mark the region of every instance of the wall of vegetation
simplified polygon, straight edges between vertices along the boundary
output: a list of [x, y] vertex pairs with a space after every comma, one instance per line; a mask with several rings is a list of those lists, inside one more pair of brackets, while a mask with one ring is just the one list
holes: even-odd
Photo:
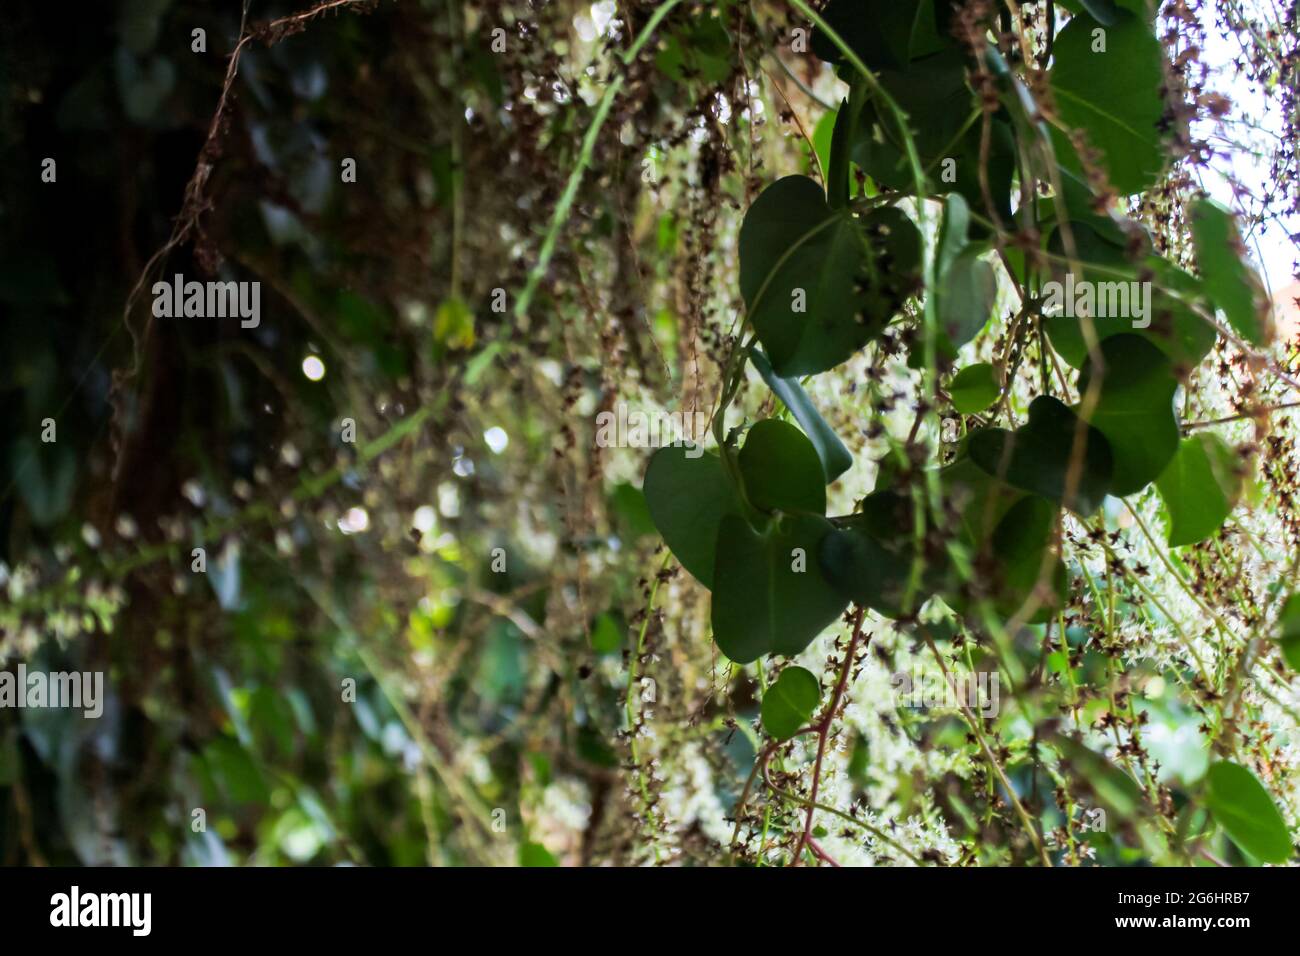
[[[705, 865], [1253, 865], [1291, 862], [1300, 818], [1300, 514], [1296, 513], [1298, 341], [1260, 249], [1294, 262], [1299, 223], [1300, 9], [1295, 2], [1099, 0], [618, 0], [512, 0], [213, 4], [118, 0], [72, 23], [60, 7], [21, 3], [0, 37], [0, 420], [0, 658], [5, 668], [104, 672], [105, 713], [0, 707], [0, 862], [40, 864]], [[261, 321], [157, 316], [150, 290], [174, 277], [261, 283]], [[663, 447], [600, 423], [622, 417], [693, 422], [692, 443]]]

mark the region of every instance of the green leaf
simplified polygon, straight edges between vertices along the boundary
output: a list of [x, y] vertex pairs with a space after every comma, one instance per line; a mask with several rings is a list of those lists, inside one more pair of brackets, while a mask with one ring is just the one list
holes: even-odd
[[831, 153], [834, 136], [834, 130], [838, 122], [838, 110], [827, 110], [823, 114], [814, 128], [812, 139], [813, 150], [816, 155], [816, 162], [810, 157], [810, 167], [820, 167], [823, 175], [828, 175], [831, 163]]
[[519, 866], [524, 867], [559, 867], [559, 862], [541, 843], [527, 842], [520, 846], [519, 857]]
[[723, 24], [723, 17], [705, 17], [692, 18], [688, 27], [673, 30], [656, 57], [656, 66], [665, 75], [677, 82], [683, 83], [698, 75], [707, 85], [722, 83], [729, 74], [731, 67], [731, 40]]
[[1204, 291], [1200, 280], [1158, 256], [1150, 255], [1143, 265], [1155, 276], [1151, 325], [1140, 332], [1165, 352], [1176, 367], [1190, 373], [1213, 348], [1218, 338], [1218, 332], [1214, 324], [1195, 312], [1190, 305], [1176, 299], [1171, 293], [1176, 293], [1189, 303], [1204, 296]]
[[[1078, 306], [1085, 307], [1092, 316], [1093, 330], [1099, 341], [1121, 334], [1141, 335], [1166, 354], [1173, 364], [1190, 371], [1210, 352], [1218, 335], [1213, 327], [1165, 289], [1193, 299], [1200, 297], [1200, 284], [1196, 279], [1157, 256], [1149, 254], [1141, 264], [1142, 275], [1152, 274], [1149, 299], [1139, 281], [1139, 270], [1124, 253], [1089, 225], [1075, 221], [1069, 223], [1082, 269], [1082, 279], [1093, 285], [1087, 286], [1057, 270], [1052, 279], [1061, 285], [1044, 299], [1044, 324], [1054, 349], [1076, 370], [1086, 365], [1088, 354]], [[1048, 250], [1060, 255], [1065, 253], [1060, 229], [1056, 228], [1048, 240]], [[1099, 316], [1103, 303], [1108, 317]]]
[[787, 740], [794, 736], [798, 730], [805, 726], [819, 703], [821, 690], [818, 679], [809, 671], [801, 667], [792, 666], [784, 669], [763, 696], [761, 707], [762, 724], [766, 733], [777, 740]]
[[725, 514], [740, 515], [741, 505], [720, 458], [696, 448], [670, 446], [657, 450], [650, 460], [643, 484], [643, 489], [652, 520], [672, 552], [685, 569], [706, 587], [712, 586], [716, 542], [720, 523]]
[[941, 349], [949, 358], [955, 357], [956, 350], [974, 338], [988, 322], [997, 294], [996, 276], [991, 266], [980, 257], [980, 249], [970, 246], [957, 256], [941, 280], [937, 308], [941, 332], [945, 340]]
[[836, 112], [828, 161], [826, 189], [828, 205], [832, 209], [837, 209], [847, 206], [851, 191], [851, 171], [850, 150], [854, 138], [857, 121], [857, 110], [849, 108], [849, 100], [842, 100], [840, 107]]
[[1239, 460], [1234, 450], [1212, 433], [1202, 432], [1182, 441], [1176, 454], [1156, 481], [1170, 518], [1168, 540], [1169, 546], [1180, 546], [1200, 542], [1212, 536], [1221, 526], [1234, 507], [1242, 490], [1243, 478], [1238, 469]]
[[1211, 765], [1206, 775], [1205, 802], [1214, 818], [1233, 841], [1243, 850], [1260, 861], [1277, 864], [1287, 862], [1294, 853], [1290, 833], [1270, 794], [1250, 771], [1234, 763], [1221, 761]]
[[776, 376], [766, 356], [755, 348], [750, 355], [750, 360], [768, 386], [790, 411], [816, 450], [824, 471], [825, 481], [828, 485], [850, 468], [853, 463], [852, 455], [821, 415], [797, 379]]
[[989, 474], [978, 465], [969, 454], [969, 447], [968, 454], [940, 470], [939, 476], [946, 507], [955, 513], [958, 519], [957, 536], [959, 542], [974, 554], [985, 550], [998, 525], [1011, 507], [1024, 497], [1025, 492], [1010, 485]]
[[891, 618], [898, 618], [908, 611], [916, 611], [944, 582], [949, 567], [942, 557], [929, 556], [922, 564], [922, 573], [909, 598], [908, 592], [915, 562], [915, 537], [912, 500], [909, 495], [891, 490], [875, 491], [862, 500], [860, 512], [837, 521], [838, 526], [822, 540], [818, 560], [827, 581], [845, 598]]
[[982, 429], [971, 434], [968, 445], [971, 460], [988, 475], [1000, 478], [1014, 487], [1066, 505], [1085, 517], [1095, 511], [1110, 488], [1113, 466], [1111, 448], [1105, 436], [1096, 428], [1085, 426], [1077, 477], [1072, 500], [1063, 502], [1079, 420], [1073, 411], [1052, 396], [1038, 396], [1029, 407], [1029, 421], [1014, 432], [999, 428]]
[[656, 526], [651, 516], [642, 490], [627, 482], [621, 482], [611, 491], [609, 501], [611, 510], [618, 520], [621, 531], [631, 538], [657, 534]]
[[944, 205], [944, 212], [935, 253], [935, 270], [937, 275], [941, 276], [947, 273], [957, 258], [967, 246], [970, 220], [969, 208], [965, 198], [957, 193], [948, 196]]
[[[1162, 48], [1148, 26], [1130, 13], [1116, 11], [1113, 25], [1103, 26], [1086, 13], [1072, 18], [1054, 41], [1054, 64], [1048, 75], [1060, 119], [1067, 128], [1084, 131], [1089, 145], [1100, 152], [1112, 186], [1126, 196], [1153, 185], [1166, 163], [1159, 130], [1164, 114]], [[1068, 168], [1082, 169], [1077, 156], [1067, 137], [1054, 127], [1051, 131], [1057, 155]], [[1094, 30], [1103, 31], [1105, 52], [1094, 52]]]
[[[873, 536], [860, 515], [846, 521], [845, 527], [833, 529], [823, 540], [818, 555], [818, 561], [828, 582], [845, 598], [891, 618], [901, 617], [912, 566], [912, 550], [905, 542], [896, 540], [884, 544]], [[918, 608], [928, 595], [919, 590], [912, 597], [911, 608]]]
[[[1027, 619], [1027, 623], [1043, 622], [1065, 599], [1067, 582], [1062, 564], [1055, 554], [1055, 533], [1059, 506], [1041, 497], [1026, 494], [992, 477], [966, 456], [939, 472], [946, 508], [957, 516], [956, 538], [966, 547], [973, 562], [975, 593], [991, 601], [995, 611], [1007, 619], [1022, 610], [1042, 579], [1045, 586], [1038, 594], [1038, 604]], [[934, 578], [932, 583], [949, 606], [963, 615], [970, 610], [971, 587], [955, 574]]]
[[598, 767], [609, 769], [619, 766], [619, 757], [611, 747], [603, 733], [589, 723], [578, 726], [575, 742], [575, 753], [581, 760]]
[[881, 208], [857, 219], [846, 209], [830, 210], [820, 187], [808, 177], [790, 176], [777, 181], [762, 193], [747, 212], [739, 235], [740, 284], [751, 321], [776, 373], [783, 377], [817, 373], [837, 366], [865, 345], [890, 319], [918, 283], [920, 237], [910, 219], [894, 208]]
[[[987, 171], [987, 196], [980, 172], [984, 136], [981, 123], [974, 124], [964, 137], [957, 159], [956, 180], [951, 187], [987, 219], [1008, 224], [1012, 219], [1011, 198], [1012, 181], [1017, 174], [1017, 147], [1011, 124], [1004, 119], [995, 119], [990, 123]], [[972, 223], [972, 232], [982, 234], [988, 231], [984, 226]], [[937, 188], [942, 191], [944, 184], [941, 178]], [[989, 208], [990, 200], [994, 208]]]
[[1106, 18], [1114, 15], [1116, 9], [1126, 10], [1138, 16], [1150, 19], [1160, 7], [1160, 0], [1057, 0], [1057, 6], [1076, 14], [1086, 11], [1102, 22], [1107, 22]]
[[[988, 321], [997, 293], [996, 277], [990, 265], [979, 258], [982, 251], [979, 247], [968, 245], [967, 235], [970, 219], [969, 210], [965, 198], [957, 192], [947, 196], [944, 214], [935, 251], [935, 272], [938, 283], [937, 310], [939, 320], [938, 353], [950, 360], [956, 358], [956, 350], [973, 338]], [[923, 360], [923, 351], [915, 348], [908, 365], [919, 366]]]
[[1243, 246], [1232, 214], [1212, 201], [1203, 199], [1197, 202], [1191, 210], [1191, 226], [1197, 262], [1205, 292], [1216, 307], [1224, 313], [1230, 325], [1247, 341], [1258, 346], [1266, 345], [1272, 336], [1268, 299], [1261, 282], [1243, 260]]
[[778, 419], [764, 419], [750, 429], [739, 455], [739, 465], [747, 496], [751, 504], [764, 511], [806, 512], [823, 515], [826, 507], [824, 472], [816, 450], [809, 439], [795, 426]]
[[[1129, 242], [1126, 233], [1119, 225], [1125, 220], [1113, 209], [1113, 201], [1096, 195], [1085, 177], [1078, 171], [1057, 165], [1056, 172], [1061, 190], [1060, 199], [1065, 207], [1066, 219], [1072, 223], [1082, 223], [1094, 231], [1098, 237], [1118, 250], [1124, 250]], [[1057, 197], [1045, 197], [1039, 200], [1039, 208], [1043, 223], [1055, 223], [1059, 229]], [[1099, 200], [1105, 207], [1103, 211], [1098, 211]], [[1139, 225], [1130, 221], [1130, 225]]]
[[[872, 70], [888, 67], [905, 68], [911, 57], [912, 38], [923, 4], [920, 0], [834, 0], [820, 12], [823, 19], [845, 44]], [[812, 32], [811, 51], [825, 62], [839, 63], [845, 59], [838, 46], [818, 27]]]
[[1289, 596], [1283, 605], [1278, 617], [1275, 639], [1280, 645], [1282, 653], [1289, 666], [1294, 670], [1300, 672], [1300, 592]]
[[[960, 194], [971, 208], [980, 212], [986, 219], [1008, 222], [1011, 216], [1010, 192], [1017, 165], [1017, 150], [1005, 110], [991, 115], [985, 164], [984, 123], [977, 118], [968, 124], [976, 108], [975, 97], [967, 81], [968, 61], [960, 51], [951, 50], [913, 62], [907, 70], [884, 69], [877, 73], [877, 82], [906, 114], [908, 127], [919, 157], [929, 194]], [[853, 160], [876, 184], [907, 193], [916, 193], [915, 174], [893, 113], [870, 102], [862, 106], [852, 152]], [[986, 165], [987, 196], [994, 208], [989, 210], [980, 170]], [[971, 232], [982, 235], [987, 231], [982, 225], [972, 224]]]
[[862, 262], [862, 246], [855, 222], [846, 210], [830, 211], [821, 189], [808, 177], [792, 176], [780, 179], [764, 190], [746, 213], [739, 235], [740, 285], [752, 323], [777, 373], [783, 377], [821, 372], [838, 364], [866, 343], [871, 334], [854, 320], [852, 278]]
[[769, 652], [790, 656], [798, 654], [842, 612], [847, 603], [824, 579], [817, 561], [818, 547], [832, 526], [825, 518], [811, 515], [785, 515], [760, 534], [741, 517], [731, 514], [723, 516], [718, 535], [711, 618], [715, 641], [726, 656], [737, 663], [748, 663]]
[[992, 405], [1000, 395], [1000, 389], [993, 366], [988, 363], [977, 363], [965, 367], [956, 374], [948, 385], [947, 390], [955, 409], [965, 415], [977, 414]]
[[[1089, 422], [1107, 438], [1113, 456], [1113, 469], [1110, 493], [1119, 496], [1132, 494], [1158, 478], [1178, 450], [1180, 433], [1172, 402], [1178, 385], [1168, 358], [1145, 338], [1129, 333], [1107, 338], [1100, 346], [1105, 370], [1100, 389], [1100, 396]], [[1091, 365], [1086, 365], [1080, 376], [1079, 395], [1085, 395], [1091, 375]]]
[[[975, 106], [973, 94], [966, 80], [968, 61], [962, 50], [950, 49], [912, 62], [906, 70], [885, 69], [879, 72], [877, 81], [906, 115], [908, 128], [923, 167], [930, 167], [938, 160], [960, 149], [959, 134]], [[864, 134], [887, 141], [898, 150], [904, 165], [899, 169], [907, 178], [907, 190], [915, 191], [914, 171], [906, 158], [905, 143], [892, 110], [874, 104], [863, 110], [863, 118], [874, 120], [878, 128], [874, 133], [864, 128], [859, 134], [860, 145]], [[931, 176], [943, 171], [930, 169]], [[980, 123], [971, 127], [979, 131]]]
[[[1058, 507], [1044, 498], [1028, 495], [1011, 506], [998, 524], [992, 539], [993, 568], [990, 576], [995, 607], [999, 613], [1009, 616], [1019, 612], [1036, 590], [1039, 603], [1035, 613], [1028, 618], [1029, 623], [1045, 622], [1065, 601], [1067, 583], [1063, 564], [1052, 550]], [[1036, 589], [1041, 580], [1048, 587]]]
[[1100, 23], [1106, 26], [1113, 25], [1117, 12], [1115, 0], [1079, 0], [1085, 11]]
[[270, 796], [269, 788], [260, 768], [249, 752], [234, 739], [222, 736], [213, 740], [204, 748], [203, 756], [213, 780], [221, 787], [231, 800], [244, 804], [265, 804]]
[[599, 654], [608, 654], [618, 651], [623, 645], [626, 627], [621, 620], [621, 616], [614, 612], [607, 612], [599, 615], [592, 629], [590, 639], [592, 649]]

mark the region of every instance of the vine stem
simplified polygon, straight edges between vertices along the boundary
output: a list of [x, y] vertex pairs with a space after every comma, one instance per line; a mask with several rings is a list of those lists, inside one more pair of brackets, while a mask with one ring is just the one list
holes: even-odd
[[[743, 816], [753, 784], [759, 773], [765, 766], [767, 762], [784, 741], [773, 740], [758, 755], [744, 785], [740, 796], [733, 811], [734, 823], [732, 836], [729, 846], [733, 852], [739, 838], [739, 833]], [[792, 737], [797, 737], [809, 733], [814, 733], [818, 732], [818, 727], [814, 725], [797, 730]]]
[[804, 848], [811, 843], [813, 824], [823, 761], [833, 719], [840, 706], [856, 654], [858, 644], [862, 636], [862, 625], [866, 609], [858, 606], [853, 621], [853, 631], [831, 701], [815, 726], [818, 734], [818, 745], [804, 828], [791, 860], [791, 866], [797, 866]]
[[826, 862], [836, 868], [841, 868], [841, 865], [833, 858], [814, 840], [810, 838], [807, 843], [810, 849], [817, 858]]
[[1276, 412], [1300, 407], [1300, 402], [1288, 402], [1267, 406], [1255, 406], [1242, 413], [1212, 420], [1184, 423], [1180, 426], [1184, 432], [1194, 429], [1212, 426], [1247, 419], [1251, 419]]

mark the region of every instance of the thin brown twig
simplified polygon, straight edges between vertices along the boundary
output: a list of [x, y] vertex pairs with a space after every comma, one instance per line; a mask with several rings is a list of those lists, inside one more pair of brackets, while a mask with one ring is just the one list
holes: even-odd
[[791, 860], [791, 865], [797, 866], [804, 848], [811, 838], [823, 760], [833, 719], [840, 707], [862, 633], [862, 625], [866, 609], [859, 605], [853, 618], [853, 630], [832, 698], [822, 716], [817, 723], [818, 745], [804, 828]]
[[147, 334], [152, 323], [152, 314], [140, 335], [130, 325], [129, 316], [154, 270], [173, 250], [188, 240], [197, 229], [200, 216], [208, 208], [202, 194], [212, 170], [224, 129], [231, 92], [244, 48], [251, 41], [260, 37], [270, 45], [302, 29], [309, 21], [333, 9], [371, 3], [373, 0], [328, 0], [312, 8], [248, 29], [247, 20], [249, 4], [245, 3], [240, 22], [240, 37], [230, 56], [220, 95], [192, 174], [184, 190], [182, 206], [168, 240], [146, 262], [124, 305], [122, 320], [133, 340], [133, 365], [121, 382], [128, 381], [138, 375], [142, 358], [141, 343]]

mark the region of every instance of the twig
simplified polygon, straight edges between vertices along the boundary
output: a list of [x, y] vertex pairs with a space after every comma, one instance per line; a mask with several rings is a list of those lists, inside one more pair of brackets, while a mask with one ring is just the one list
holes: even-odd
[[790, 864], [797, 866], [804, 847], [810, 841], [820, 780], [822, 764], [833, 719], [840, 706], [861, 637], [865, 608], [858, 606], [853, 622], [853, 632], [841, 668], [840, 674], [831, 700], [816, 726], [818, 734], [818, 746], [804, 828]]

